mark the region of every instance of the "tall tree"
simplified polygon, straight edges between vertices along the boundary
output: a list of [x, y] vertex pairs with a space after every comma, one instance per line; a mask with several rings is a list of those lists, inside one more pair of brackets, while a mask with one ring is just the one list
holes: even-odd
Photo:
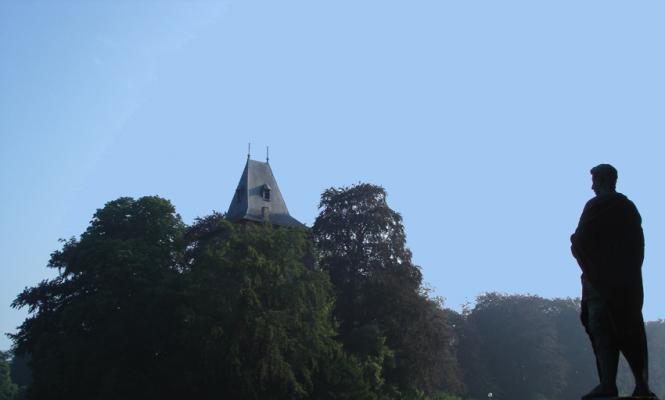
[[137, 398], [156, 397], [166, 394], [161, 383], [169, 372], [162, 360], [169, 352], [172, 344], [169, 340], [175, 321], [172, 315], [177, 303], [175, 258], [180, 249], [184, 226], [169, 201], [156, 197], [143, 197], [138, 200], [123, 198], [110, 202], [96, 212], [88, 228], [79, 239], [73, 238], [65, 242], [62, 249], [53, 253], [48, 266], [59, 270], [56, 278], [41, 282], [38, 286], [24, 290], [13, 303], [13, 307], [27, 307], [30, 314], [13, 337], [17, 353], [30, 355], [34, 380], [29, 391], [29, 397], [42, 399]]
[[371, 387], [365, 383], [360, 362], [345, 355], [336, 341], [331, 312], [333, 301], [330, 283], [326, 274], [306, 266], [311, 258], [311, 244], [306, 231], [300, 228], [273, 227], [269, 225], [250, 224], [234, 225], [215, 214], [198, 221], [187, 233], [188, 250], [182, 261], [184, 270], [181, 345], [185, 362], [195, 367], [184, 377], [187, 395], [200, 399], [225, 397], [242, 399], [355, 398], [372, 398]]
[[29, 397], [36, 399], [111, 399], [196, 398], [289, 399], [306, 398], [335, 399], [375, 399], [371, 370], [364, 360], [348, 355], [334, 338], [336, 332], [331, 313], [333, 298], [327, 274], [313, 268], [312, 244], [306, 230], [253, 224], [233, 225], [217, 214], [202, 219], [187, 230], [169, 201], [154, 197], [119, 198], [97, 211], [90, 225], [80, 238], [66, 241], [61, 251], [54, 252], [48, 266], [58, 269], [58, 276], [23, 291], [12, 304], [16, 307], [27, 307], [31, 313], [13, 337], [17, 353], [29, 356], [33, 374]]
[[[385, 354], [379, 367], [387, 383], [386, 390], [391, 391], [391, 386], [399, 391], [420, 390], [431, 393], [444, 382], [442, 363], [452, 362], [450, 340], [452, 333], [442, 316], [440, 307], [425, 297], [420, 268], [413, 264], [411, 252], [406, 246], [406, 238], [401, 216], [387, 205], [385, 189], [378, 186], [363, 183], [349, 187], [327, 189], [321, 196], [320, 212], [312, 229], [319, 256], [319, 266], [329, 273], [336, 295], [335, 315], [340, 323], [340, 339], [348, 350], [361, 357], [376, 356], [380, 353]], [[385, 343], [389, 351], [378, 346], [370, 346], [366, 343]]]

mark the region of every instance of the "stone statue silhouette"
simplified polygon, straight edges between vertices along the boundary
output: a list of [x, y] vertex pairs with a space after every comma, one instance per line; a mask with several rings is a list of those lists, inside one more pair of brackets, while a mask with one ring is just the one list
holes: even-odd
[[648, 367], [646, 335], [642, 313], [643, 293], [641, 268], [644, 256], [644, 239], [641, 223], [641, 217], [635, 205], [623, 194], [616, 192], [617, 170], [609, 164], [602, 164], [591, 169], [592, 189], [597, 195], [586, 203], [577, 228], [571, 239], [571, 250], [582, 271], [582, 295], [581, 320], [590, 339], [595, 356], [600, 384], [584, 396], [582, 400], [614, 398], [618, 395], [616, 381], [619, 353], [623, 353], [635, 378], [634, 398], [657, 399], [648, 386]]

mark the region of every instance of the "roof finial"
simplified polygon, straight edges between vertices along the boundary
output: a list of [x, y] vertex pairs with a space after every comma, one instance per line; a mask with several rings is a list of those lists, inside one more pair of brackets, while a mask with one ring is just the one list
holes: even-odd
[[248, 144], [247, 158], [248, 162], [250, 160], [251, 148], [251, 142], [249, 143]]
[[269, 146], [266, 146], [266, 163], [269, 163]]

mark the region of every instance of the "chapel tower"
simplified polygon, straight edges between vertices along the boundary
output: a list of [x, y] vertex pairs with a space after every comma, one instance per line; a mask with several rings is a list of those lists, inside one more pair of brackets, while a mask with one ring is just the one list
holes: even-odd
[[247, 162], [227, 212], [227, 219], [232, 222], [242, 222], [246, 221], [259, 222], [268, 222], [274, 225], [291, 226], [305, 226], [290, 215], [268, 161], [262, 162], [251, 160], [248, 154]]

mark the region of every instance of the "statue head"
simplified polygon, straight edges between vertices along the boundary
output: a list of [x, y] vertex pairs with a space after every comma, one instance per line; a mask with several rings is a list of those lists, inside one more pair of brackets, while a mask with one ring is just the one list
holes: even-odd
[[618, 172], [611, 164], [599, 164], [591, 169], [590, 172], [592, 176], [592, 189], [596, 195], [606, 194], [615, 192], [616, 188], [616, 184], [618, 177]]

